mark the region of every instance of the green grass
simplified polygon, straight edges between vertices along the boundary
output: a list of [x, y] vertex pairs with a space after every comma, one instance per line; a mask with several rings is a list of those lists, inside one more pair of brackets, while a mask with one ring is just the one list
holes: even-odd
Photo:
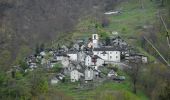
[[[65, 84], [60, 84], [56, 87], [57, 89], [58, 90], [63, 92], [67, 95], [71, 96], [72, 97], [76, 100], [88, 100], [86, 99], [94, 100], [94, 99], [97, 95], [98, 94], [104, 94], [110, 91], [110, 92], [117, 93], [115, 92], [126, 93], [121, 96], [124, 96], [128, 94], [128, 97], [131, 98], [137, 98], [134, 100], [148, 100], [148, 99], [144, 94], [142, 91], [138, 91], [138, 93], [136, 95], [132, 93], [131, 86], [129, 82], [126, 81], [121, 83], [111, 82], [107, 82], [101, 85], [94, 89], [88, 90], [84, 89], [86, 90], [82, 90], [76, 89], [76, 88], [78, 84], [71, 83]], [[101, 96], [100, 98], [102, 98]], [[113, 95], [114, 97], [114, 94]]]
[[[143, 0], [144, 2], [144, 9], [141, 9], [140, 5], [138, 0], [130, 0], [129, 2], [125, 2], [121, 3], [118, 7], [117, 5], [117, 9], [121, 9], [122, 13], [119, 15], [115, 15], [115, 16], [113, 15], [109, 16], [110, 20], [111, 20], [111, 24], [107, 29], [111, 31], [117, 31], [121, 33], [121, 35], [126, 36], [130, 36], [135, 35], [133, 36], [139, 35], [137, 34], [141, 31], [135, 27], [140, 26], [142, 27], [144, 25], [149, 23], [149, 24], [153, 23], [153, 20], [156, 16], [157, 9], [156, 8], [153, 3], [154, 2], [151, 2], [147, 0]], [[125, 29], [125, 32], [122, 32], [123, 29]]]
[[69, 96], [73, 97], [74, 100], [97, 100], [95, 99], [102, 100], [117, 100], [118, 98], [117, 94], [118, 95], [121, 96], [119, 97], [124, 99], [118, 99], [121, 100], [148, 100], [148, 98], [141, 90], [137, 90], [137, 94], [134, 94], [132, 91], [132, 84], [130, 82], [129, 76], [122, 71], [119, 70], [118, 73], [119, 75], [123, 75], [127, 78], [126, 79], [125, 81], [120, 83], [112, 81], [107, 81], [103, 83], [96, 87], [92, 87], [89, 89], [90, 88], [77, 89], [78, 83], [73, 83], [67, 82], [69, 83], [63, 83], [59, 84], [55, 87], [56, 89], [57, 90], [62, 92]]

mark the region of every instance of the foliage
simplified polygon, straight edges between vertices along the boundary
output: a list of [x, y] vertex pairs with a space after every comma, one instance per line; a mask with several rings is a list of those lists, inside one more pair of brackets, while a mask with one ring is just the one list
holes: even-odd
[[31, 50], [28, 46], [24, 45], [20, 47], [19, 52], [15, 60], [14, 64], [19, 64], [21, 60], [22, 62], [24, 58], [28, 56], [28, 53], [32, 52], [31, 51]]
[[7, 66], [11, 65], [9, 63], [11, 60], [11, 53], [7, 50], [6, 50], [0, 53], [1, 56], [0, 57], [0, 64], [1, 70], [5, 71], [8, 70], [9, 67]]
[[119, 66], [115, 64], [109, 64], [108, 67], [109, 69], [113, 69], [116, 73], [118, 70], [118, 68]]
[[35, 53], [38, 54], [43, 51], [45, 50], [45, 44], [43, 43], [39, 44], [36, 45]]
[[105, 40], [107, 46], [110, 45], [111, 45], [111, 39], [108, 37], [106, 37]]
[[48, 82], [46, 74], [43, 70], [44, 69], [39, 68], [41, 69], [37, 69], [31, 72], [28, 76], [28, 78], [31, 84], [31, 91], [32, 95], [37, 95], [42, 93], [46, 93], [48, 90]]
[[18, 80], [12, 79], [4, 73], [2, 72], [0, 72], [1, 77], [0, 78], [0, 99], [5, 100], [11, 100], [15, 99], [26, 100], [30, 99], [31, 93], [30, 95], [30, 90], [28, 84], [26, 80], [21, 80], [21, 78], [16, 79]]
[[25, 70], [29, 68], [29, 67], [25, 61], [24, 60], [20, 60], [19, 63], [21, 69], [22, 67], [22, 70]]
[[60, 72], [62, 68], [62, 67], [61, 63], [57, 63], [57, 65], [56, 63], [52, 69], [54, 72]]
[[150, 96], [151, 99], [158, 100], [169, 100], [169, 88], [168, 88], [170, 80], [169, 79], [169, 72], [170, 72], [168, 68], [162, 64], [158, 63], [156, 64], [151, 64], [144, 66], [143, 65], [142, 72], [142, 73], [140, 77], [138, 78], [140, 79], [138, 83], [136, 83], [140, 86], [137, 88], [144, 90], [146, 94]]
[[17, 71], [16, 73], [15, 71], [15, 78], [18, 80], [23, 78], [23, 74], [21, 72]]

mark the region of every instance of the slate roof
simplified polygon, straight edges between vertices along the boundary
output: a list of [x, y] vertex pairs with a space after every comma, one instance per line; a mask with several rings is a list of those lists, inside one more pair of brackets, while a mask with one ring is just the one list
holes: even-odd
[[94, 55], [94, 58], [103, 59], [97, 55]]
[[75, 50], [73, 51], [68, 51], [67, 54], [77, 54], [79, 52]]
[[70, 57], [65, 53], [59, 53], [55, 54], [55, 56], [59, 56]]
[[131, 53], [128, 55], [133, 56], [142, 56], [147, 57], [143, 54], [139, 53]]
[[115, 46], [115, 48], [113, 47], [105, 48], [107, 47], [104, 47], [100, 48], [94, 48], [93, 51], [121, 51], [121, 49], [120, 48], [116, 48]]
[[100, 54], [107, 54], [106, 51], [104, 51]]

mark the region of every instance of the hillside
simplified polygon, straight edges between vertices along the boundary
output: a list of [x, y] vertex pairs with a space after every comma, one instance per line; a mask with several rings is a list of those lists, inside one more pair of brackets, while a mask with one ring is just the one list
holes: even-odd
[[[161, 1], [154, 1], [142, 0], [142, 4], [138, 1], [130, 0], [121, 3], [114, 7], [113, 11], [120, 11], [120, 14], [114, 15], [104, 15], [104, 13], [99, 15], [95, 15], [94, 17], [90, 16], [85, 17], [84, 19], [80, 20], [78, 26], [77, 24], [76, 29], [70, 36], [63, 38], [69, 41], [71, 41], [75, 39], [76, 38], [88, 37], [93, 33], [97, 33], [101, 35], [99, 36], [105, 36], [101, 38], [103, 38], [107, 36], [108, 35], [112, 35], [112, 32], [118, 32], [120, 36], [122, 36], [132, 47], [145, 54], [149, 57], [151, 62], [155, 61], [157, 59], [164, 63], [164, 62], [160, 56], [153, 49], [143, 38], [144, 36], [148, 38], [154, 45], [164, 57], [168, 60], [169, 54], [169, 52], [166, 34], [167, 34], [166, 30], [161, 20], [160, 15], [162, 16], [165, 21], [166, 25], [169, 29], [170, 24], [169, 19], [169, 10], [168, 5], [169, 1], [165, 1], [163, 6], [161, 5]], [[101, 25], [106, 24], [104, 27]], [[109, 11], [111, 10], [107, 10], [105, 11]], [[97, 28], [95, 28], [96, 26], [97, 24]]]
[[[165, 59], [170, 62], [170, 49], [168, 45], [166, 36], [170, 28], [170, 0], [0, 0], [0, 81], [0, 99], [5, 100], [83, 100], [170, 100], [170, 71], [166, 63], [148, 42], [145, 38], [146, 38], [155, 46]], [[53, 78], [55, 79], [67, 69], [62, 66], [63, 60], [59, 61], [54, 61], [53, 57], [63, 53], [57, 52], [63, 49], [63, 45], [67, 46], [66, 48], [71, 50], [74, 46], [76, 40], [83, 39], [89, 41], [93, 33], [99, 34], [100, 39], [106, 42], [109, 38], [116, 37], [120, 37], [127, 42], [128, 46], [130, 49], [142, 54], [148, 58], [148, 63], [134, 62], [121, 62], [127, 64], [128, 68], [119, 69], [119, 66], [115, 64], [103, 64], [104, 68], [101, 68], [101, 78], [87, 82], [80, 80], [75, 82], [71, 82], [71, 75], [65, 75], [63, 81], [62, 79], [54, 85], [50, 82]], [[110, 70], [114, 70], [119, 75], [126, 78], [122, 81], [121, 79], [116, 80], [107, 77]], [[71, 62], [70, 56], [62, 54], [69, 58], [63, 61]], [[167, 31], [161, 20], [161, 15], [168, 30]], [[115, 14], [106, 14], [106, 12], [118, 12]], [[53, 68], [46, 68], [46, 66], [50, 67], [53, 63]], [[29, 65], [33, 64], [31, 67], [37, 67], [31, 69]]]
[[[1, 0], [0, 3], [0, 51], [1, 51], [0, 55], [5, 56], [7, 56], [6, 60], [9, 61], [15, 61], [21, 59], [32, 52], [33, 52], [36, 47], [36, 45], [52, 43], [50, 42], [54, 40], [60, 35], [65, 33], [68, 34], [73, 30], [74, 30], [75, 25], [78, 23], [78, 19], [86, 15], [93, 15], [94, 9], [95, 6], [101, 8], [96, 11], [99, 12], [105, 10], [106, 8], [109, 9], [118, 2], [107, 0], [87, 0], [81, 1], [75, 0], [77, 1], [57, 0], [49, 0], [51, 1], [45, 0]], [[1, 64], [5, 66], [7, 64], [3, 61], [1, 61]]]

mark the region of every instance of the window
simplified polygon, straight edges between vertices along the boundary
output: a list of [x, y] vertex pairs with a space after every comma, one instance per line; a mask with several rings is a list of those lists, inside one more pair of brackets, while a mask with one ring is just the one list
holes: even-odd
[[94, 39], [96, 39], [96, 35], [94, 35]]
[[110, 59], [112, 59], [112, 56], [110, 56]]
[[118, 56], [115, 57], [118, 58]]
[[105, 54], [102, 55], [105, 56]]
[[112, 54], [112, 52], [109, 53]]

